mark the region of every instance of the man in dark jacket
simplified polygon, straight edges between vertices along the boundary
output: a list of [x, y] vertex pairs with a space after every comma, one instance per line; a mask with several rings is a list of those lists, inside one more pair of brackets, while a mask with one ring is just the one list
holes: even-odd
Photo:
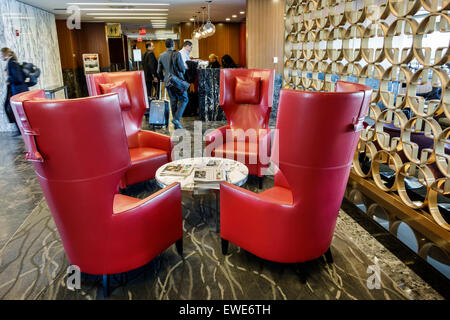
[[143, 56], [143, 65], [146, 81], [147, 91], [149, 96], [153, 97], [157, 97], [159, 100], [159, 81], [157, 73], [158, 61], [155, 56], [154, 51], [154, 45], [151, 41], [145, 45], [147, 50]]
[[165, 43], [167, 50], [160, 55], [158, 65], [158, 74], [161, 80], [163, 78], [166, 85], [166, 89], [169, 95], [171, 106], [173, 119], [172, 122], [177, 130], [183, 128], [180, 123], [181, 118], [188, 102], [188, 97], [187, 90], [181, 92], [174, 87], [167, 88], [167, 82], [169, 74], [174, 75], [181, 79], [184, 79], [185, 67], [180, 53], [174, 50], [174, 41], [171, 39], [167, 39]]

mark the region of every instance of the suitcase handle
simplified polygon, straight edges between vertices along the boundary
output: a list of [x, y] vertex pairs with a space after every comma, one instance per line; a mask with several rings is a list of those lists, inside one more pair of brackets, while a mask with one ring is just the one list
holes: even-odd
[[[162, 83], [164, 82], [160, 81], [159, 88], [160, 89], [159, 96], [161, 100], [162, 94]], [[167, 90], [165, 87], [165, 91], [164, 100], [167, 100]]]

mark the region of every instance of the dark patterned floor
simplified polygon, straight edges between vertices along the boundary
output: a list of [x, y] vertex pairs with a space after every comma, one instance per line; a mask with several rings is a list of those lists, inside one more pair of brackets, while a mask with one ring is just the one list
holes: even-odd
[[[144, 267], [128, 272], [126, 284], [119, 282], [119, 275], [114, 282], [110, 299], [407, 299], [411, 297], [401, 290], [382, 269], [381, 276], [381, 289], [370, 290], [367, 285], [368, 267], [374, 264], [348, 235], [355, 234], [358, 225], [341, 210], [332, 245], [335, 263], [331, 265], [326, 264], [323, 258], [306, 264], [305, 269], [309, 275], [306, 284], [300, 283], [297, 265], [272, 263], [261, 259], [231, 244], [228, 257], [221, 254], [219, 234], [215, 232], [215, 204], [213, 196], [198, 196], [182, 195], [185, 262], [177, 254], [173, 245]], [[81, 290], [69, 291], [66, 285], [66, 272], [68, 264], [61, 241], [30, 164], [23, 160], [23, 144], [20, 137], [0, 137], [0, 177], [1, 195], [0, 218], [4, 220], [0, 227], [5, 245], [0, 251], [0, 299], [103, 299], [99, 278], [83, 274]], [[130, 195], [142, 198], [157, 190], [154, 180], [130, 187], [125, 192]], [[259, 192], [255, 177], [250, 177], [244, 188]], [[264, 190], [273, 184], [273, 177], [265, 177]], [[194, 125], [193, 121], [184, 120], [183, 124], [192, 132]], [[202, 129], [217, 127], [224, 123], [210, 123]]]
[[[222, 256], [220, 249], [220, 236], [215, 231], [215, 200], [210, 196], [195, 197], [183, 195], [184, 262], [177, 254], [174, 245], [145, 266], [127, 274], [128, 282], [124, 284], [119, 284], [120, 274], [113, 283], [113, 289], [110, 299], [407, 299], [408, 297], [382, 272], [381, 277], [382, 282], [380, 290], [369, 290], [367, 286], [367, 267], [373, 264], [346, 236], [339, 224], [332, 245], [335, 263], [329, 266], [323, 258], [308, 263], [305, 268], [308, 275], [307, 284], [302, 284], [299, 278], [297, 265], [273, 263], [259, 258], [231, 244], [228, 256]], [[42, 201], [3, 250], [1, 254], [0, 273], [0, 299], [103, 299], [99, 278], [83, 274], [81, 290], [71, 291], [66, 289], [66, 272], [68, 265], [61, 242], [45, 201]], [[154, 183], [150, 182], [135, 186], [126, 192], [144, 197], [158, 189]], [[256, 189], [256, 179], [250, 179], [247, 188]], [[265, 182], [265, 188], [273, 182], [268, 177]]]

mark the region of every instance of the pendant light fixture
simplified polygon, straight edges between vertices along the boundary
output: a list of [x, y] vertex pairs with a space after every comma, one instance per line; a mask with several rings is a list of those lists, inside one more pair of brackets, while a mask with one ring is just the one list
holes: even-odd
[[198, 40], [197, 30], [197, 26], [196, 19], [197, 21], [197, 16], [193, 16], [193, 32], [191, 34], [191, 38], [195, 40]]
[[212, 1], [213, 0], [210, 0], [206, 1], [208, 4], [208, 18], [207, 22], [204, 27], [204, 28], [206, 35], [207, 36], [211, 36], [215, 34], [215, 27], [213, 23], [211, 22], [210, 15], [210, 5]]
[[198, 30], [200, 34], [200, 39], [203, 39], [207, 37], [207, 33], [205, 29], [205, 8], [207, 7], [201, 7], [202, 11], [202, 25]]
[[[200, 25], [200, 21], [199, 23], [198, 21], [197, 26], [196, 28], [194, 24], [194, 30], [192, 34], [192, 38], [196, 40], [199, 40], [201, 36], [200, 31], [199, 33]], [[195, 22], [198, 16], [199, 18], [200, 11], [198, 11], [197, 14], [197, 16], [195, 16]]]

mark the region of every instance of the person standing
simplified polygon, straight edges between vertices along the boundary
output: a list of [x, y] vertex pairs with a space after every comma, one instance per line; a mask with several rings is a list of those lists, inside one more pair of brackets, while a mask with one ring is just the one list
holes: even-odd
[[188, 101], [188, 97], [187, 90], [181, 91], [173, 87], [167, 88], [167, 84], [169, 75], [174, 75], [180, 79], [184, 79], [184, 75], [186, 70], [181, 53], [174, 50], [174, 41], [171, 39], [166, 39], [165, 44], [167, 50], [159, 56], [157, 73], [160, 79], [164, 79], [166, 89], [169, 95], [171, 106], [173, 119], [172, 122], [177, 130], [183, 128], [180, 122], [180, 120], [187, 105]]
[[14, 114], [10, 105], [10, 100], [11, 96], [27, 91], [29, 91], [27, 83], [25, 81], [26, 79], [21, 67], [18, 63], [18, 60], [14, 52], [9, 49], [5, 47], [1, 49], [1, 53], [3, 61], [6, 61], [6, 66], [5, 71], [7, 75], [7, 94], [6, 99], [4, 105], [5, 112], [7, 116], [10, 123], [15, 123], [18, 129], [16, 120]]
[[151, 41], [145, 45], [147, 50], [143, 56], [143, 65], [146, 81], [147, 91], [149, 96], [159, 98], [159, 81], [157, 73], [158, 61], [155, 56], [154, 51], [155, 46]]
[[186, 62], [190, 60], [190, 54], [192, 50], [192, 47], [193, 45], [191, 41], [185, 41], [181, 50], [179, 51], [181, 55], [185, 69], [188, 69], [188, 66]]

